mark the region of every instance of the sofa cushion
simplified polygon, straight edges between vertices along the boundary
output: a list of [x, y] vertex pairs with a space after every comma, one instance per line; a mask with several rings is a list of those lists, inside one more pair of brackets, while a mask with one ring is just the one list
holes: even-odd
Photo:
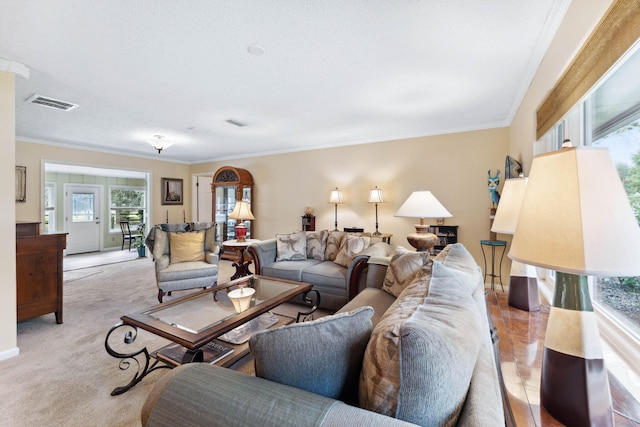
[[354, 257], [365, 249], [370, 245], [371, 238], [367, 236], [346, 235], [344, 236], [340, 245], [340, 249], [336, 255], [334, 262], [344, 267], [348, 267]]
[[[397, 325], [387, 325], [384, 318], [375, 328], [365, 354], [360, 387], [360, 402], [363, 407], [421, 425], [455, 425], [464, 404], [478, 354], [482, 335], [486, 331], [484, 322], [472, 295], [478, 284], [478, 271], [464, 267], [475, 263], [468, 252], [456, 250], [455, 256], [461, 258], [452, 261], [451, 266], [434, 261], [428, 294], [423, 304], [419, 305]], [[398, 362], [397, 369], [390, 369], [374, 359], [385, 353], [393, 353]], [[402, 293], [398, 300], [403, 299], [413, 284]]]
[[249, 345], [255, 361], [256, 376], [316, 393], [324, 396], [343, 400], [349, 403], [357, 402], [357, 386], [363, 354], [371, 333], [371, 317], [374, 310], [370, 307], [363, 307], [352, 312], [324, 317], [314, 321], [289, 325], [256, 333], [250, 338]]
[[360, 307], [367, 306], [371, 306], [374, 311], [371, 320], [374, 327], [378, 324], [383, 315], [393, 303], [397, 299], [379, 288], [367, 287], [362, 290], [355, 298], [351, 300], [336, 312], [336, 314], [352, 311]]
[[302, 278], [303, 271], [317, 264], [323, 263], [323, 261], [307, 259], [300, 261], [279, 261], [268, 264], [261, 267], [261, 274], [265, 276], [278, 278], [297, 281], [303, 281]]
[[422, 252], [410, 251], [402, 246], [398, 246], [388, 265], [383, 284], [382, 289], [398, 297], [406, 286], [411, 282], [418, 271], [425, 265], [431, 263], [428, 252]]
[[307, 238], [305, 232], [297, 232], [299, 233], [283, 234], [276, 234], [276, 252], [277, 254], [276, 261], [288, 261], [307, 260]]
[[307, 243], [307, 258], [310, 259], [324, 260], [328, 234], [328, 230], [323, 230], [319, 231], [306, 231]]
[[171, 263], [175, 263], [197, 261], [204, 261], [205, 257], [204, 248], [205, 231], [194, 231], [192, 232], [169, 232], [170, 255]]
[[213, 277], [217, 274], [218, 268], [218, 264], [210, 264], [203, 261], [194, 261], [190, 262], [171, 263], [166, 268], [162, 269], [157, 272], [159, 282], [166, 282], [180, 280], [185, 280], [203, 277]]
[[334, 261], [339, 251], [342, 240], [346, 234], [345, 232], [337, 231], [330, 231], [328, 234], [326, 247], [325, 251], [325, 255], [324, 259], [327, 261]]
[[300, 281], [313, 283], [317, 287], [322, 287], [335, 288], [344, 291], [345, 289], [346, 275], [347, 271], [344, 267], [329, 261], [322, 261], [324, 262], [319, 262], [304, 269], [302, 272]]

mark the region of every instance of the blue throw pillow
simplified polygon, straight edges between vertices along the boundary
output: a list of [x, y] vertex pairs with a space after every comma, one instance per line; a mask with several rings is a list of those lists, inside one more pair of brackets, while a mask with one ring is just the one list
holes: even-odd
[[294, 324], [264, 331], [254, 334], [249, 342], [251, 352], [254, 357], [256, 376], [354, 404], [358, 402], [357, 389], [364, 352], [372, 330], [371, 316], [374, 310], [370, 307], [363, 307], [353, 311], [325, 317], [314, 321]]

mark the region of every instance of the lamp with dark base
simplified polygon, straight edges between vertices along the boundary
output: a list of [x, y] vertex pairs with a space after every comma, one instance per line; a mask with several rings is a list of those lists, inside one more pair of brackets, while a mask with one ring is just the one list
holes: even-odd
[[[527, 311], [537, 311], [541, 308], [537, 281], [537, 276], [535, 270], [532, 266], [521, 263], [517, 261], [512, 261], [510, 273], [508, 304], [513, 307]], [[521, 177], [505, 180], [504, 187], [497, 209], [494, 216], [491, 231], [493, 233], [497, 233], [513, 235], [514, 234], [527, 183], [527, 178]]]
[[332, 190], [330, 194], [330, 198], [329, 203], [333, 203], [335, 206], [335, 226], [334, 231], [338, 231], [337, 224], [338, 224], [337, 217], [337, 208], [338, 204], [340, 204], [344, 203], [342, 193], [336, 186], [335, 190]]
[[569, 426], [613, 426], [610, 390], [594, 311], [590, 299], [586, 276], [640, 276], [640, 230], [615, 167], [606, 149], [589, 147], [567, 148], [535, 157], [520, 210], [509, 257], [526, 264], [557, 271], [555, 290], [546, 330], [541, 373], [541, 404], [557, 420]]
[[416, 233], [408, 234], [407, 240], [417, 251], [422, 252], [431, 251], [439, 239], [435, 234], [429, 232], [429, 225], [424, 224], [424, 218], [443, 218], [452, 216], [430, 191], [414, 191], [394, 215], [396, 217], [401, 217], [420, 218], [420, 223], [415, 225]]

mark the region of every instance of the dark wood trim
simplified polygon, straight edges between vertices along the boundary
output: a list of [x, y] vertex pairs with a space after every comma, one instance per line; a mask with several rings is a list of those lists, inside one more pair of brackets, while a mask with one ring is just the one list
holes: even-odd
[[640, 2], [636, 0], [617, 0], [612, 5], [566, 71], [539, 107], [536, 114], [537, 118], [536, 138], [540, 139], [550, 129], [572, 108], [576, 105], [629, 49], [640, 37]]
[[368, 265], [368, 257], [366, 257], [357, 261], [353, 268], [348, 285], [348, 300], [352, 299], [359, 293], [359, 289], [360, 279], [362, 275], [366, 274]]

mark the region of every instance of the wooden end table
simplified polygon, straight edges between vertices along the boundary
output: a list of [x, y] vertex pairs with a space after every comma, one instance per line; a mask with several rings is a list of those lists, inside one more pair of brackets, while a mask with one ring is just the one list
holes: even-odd
[[233, 280], [253, 274], [249, 269], [249, 266], [252, 262], [250, 255], [246, 253], [246, 248], [252, 243], [261, 241], [257, 239], [247, 239], [243, 242], [236, 240], [223, 241], [223, 245], [225, 253], [228, 251], [233, 253], [230, 259], [237, 260], [231, 264], [235, 267], [236, 271], [234, 275], [230, 278]]

